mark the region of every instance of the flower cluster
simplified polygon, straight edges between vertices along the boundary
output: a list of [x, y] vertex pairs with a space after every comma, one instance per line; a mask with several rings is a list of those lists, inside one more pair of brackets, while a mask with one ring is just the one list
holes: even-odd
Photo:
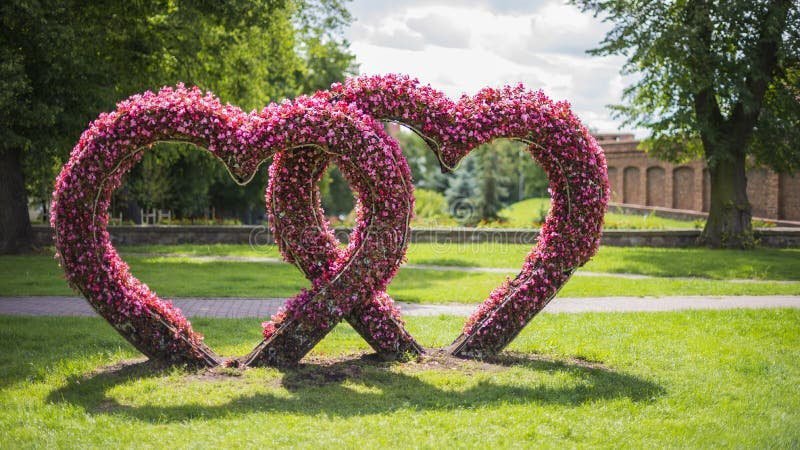
[[[57, 253], [68, 280], [119, 333], [147, 356], [167, 362], [214, 366], [221, 362], [177, 308], [163, 300], [132, 275], [112, 245], [107, 228], [110, 197], [128, 171], [154, 143], [166, 141], [186, 142], [204, 148], [221, 160], [238, 182], [248, 182], [263, 161], [288, 148], [300, 155], [311, 147], [332, 155], [346, 171], [362, 204], [362, 213], [348, 249], [325, 263], [326, 269], [314, 283], [314, 287], [289, 301], [286, 310], [294, 319], [281, 326], [284, 335], [304, 349], [312, 339], [302, 333], [333, 327], [336, 321], [356, 306], [369, 305], [373, 294], [380, 294], [404, 257], [405, 242], [387, 245], [397, 234], [375, 231], [405, 229], [414, 204], [409, 170], [397, 147], [374, 120], [343, 104], [335, 105], [318, 98], [305, 97], [269, 106], [259, 113], [247, 114], [195, 88], [189, 90], [181, 85], [132, 97], [120, 103], [114, 112], [101, 115], [83, 134], [55, 183], [51, 223], [55, 231]], [[365, 316], [363, 331], [375, 330], [375, 320], [383, 327], [402, 327], [393, 308], [387, 309], [383, 295], [375, 295], [373, 309], [380, 317]], [[304, 195], [305, 186], [296, 183], [288, 188], [300, 191], [294, 198]], [[295, 348], [287, 344], [278, 350], [291, 353]], [[391, 331], [398, 336], [408, 335], [403, 329]], [[373, 339], [382, 342], [388, 331]]]
[[[309, 147], [276, 155], [270, 170], [270, 178], [266, 198], [270, 224], [277, 243], [286, 260], [297, 265], [312, 282], [312, 290], [289, 300], [280, 313], [264, 324], [264, 337], [269, 340], [280, 330], [283, 334], [289, 319], [305, 326], [303, 336], [322, 335], [339, 319], [343, 310], [352, 310], [346, 319], [376, 350], [388, 357], [397, 357], [406, 353], [418, 353], [421, 349], [405, 330], [392, 300], [384, 291], [405, 256], [410, 219], [413, 212], [412, 186], [407, 164], [396, 143], [390, 140], [392, 153], [380, 155], [386, 160], [369, 162], [378, 155], [365, 152], [357, 156], [364, 161], [354, 161], [349, 155], [333, 153]], [[356, 225], [349, 238], [349, 246], [341, 248], [322, 210], [317, 184], [326, 168], [332, 161], [338, 166], [356, 194]], [[382, 167], [383, 172], [363, 171], [361, 167]]]
[[[271, 227], [277, 243], [286, 260], [298, 266], [312, 282], [311, 288], [288, 300], [280, 312], [263, 324], [265, 344], [247, 359], [250, 364], [284, 364], [298, 360], [314, 346], [343, 316], [378, 351], [388, 357], [418, 351], [419, 347], [405, 330], [392, 301], [384, 292], [405, 257], [409, 224], [413, 211], [413, 188], [409, 169], [398, 145], [386, 136], [378, 123], [371, 121], [371, 128], [362, 132], [367, 145], [346, 141], [338, 148], [305, 147], [276, 154], [270, 169], [270, 178], [266, 199]], [[340, 248], [321, 207], [317, 183], [330, 162], [335, 163], [349, 183], [357, 199], [356, 223], [346, 248]], [[352, 108], [341, 103], [338, 108]]]
[[605, 156], [598, 144], [571, 111], [568, 103], [552, 101], [540, 91], [529, 91], [521, 85], [499, 89], [485, 88], [473, 96], [464, 96], [454, 102], [442, 93], [407, 76], [388, 75], [358, 77], [333, 86], [330, 91], [316, 93], [317, 97], [356, 108], [377, 119], [402, 123], [418, 133], [436, 153], [443, 167], [451, 169], [474, 148], [499, 137], [525, 141], [531, 154], [548, 175], [551, 209], [544, 224], [537, 244], [527, 256], [520, 273], [494, 290], [466, 322], [462, 334], [452, 347], [453, 353], [460, 356], [489, 356], [501, 350], [550, 301], [576, 268], [588, 261], [598, 248], [609, 192]]

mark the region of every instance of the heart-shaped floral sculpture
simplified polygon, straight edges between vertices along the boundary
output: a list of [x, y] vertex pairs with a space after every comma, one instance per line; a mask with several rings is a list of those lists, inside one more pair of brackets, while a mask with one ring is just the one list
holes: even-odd
[[[274, 155], [267, 201], [275, 239], [286, 259], [296, 264], [312, 282], [312, 288], [287, 301], [283, 311], [264, 324], [264, 341], [243, 360], [246, 365], [296, 363], [344, 317], [378, 352], [389, 358], [423, 351], [403, 327], [401, 316], [384, 290], [404, 258], [413, 203], [409, 168], [396, 143], [387, 137], [375, 119], [400, 122], [420, 134], [435, 152], [444, 169], [450, 170], [474, 148], [499, 137], [523, 141], [550, 178], [551, 208], [536, 245], [527, 256], [520, 274], [496, 288], [466, 323], [463, 332], [447, 350], [457, 356], [482, 358], [499, 352], [547, 304], [575, 271], [597, 251], [609, 191], [604, 153], [565, 103], [554, 103], [540, 92], [531, 92], [520, 86], [485, 90], [454, 103], [440, 92], [402, 75], [354, 78], [325, 92], [268, 107], [258, 114], [247, 114], [197, 90], [180, 87], [137, 96], [119, 104], [115, 113], [102, 115], [82, 136], [56, 183], [51, 222], [55, 229], [57, 251], [70, 283], [133, 345], [150, 357], [167, 362], [214, 365], [221, 362], [175, 307], [158, 297], [132, 275], [111, 244], [106, 227], [111, 194], [145, 150], [157, 142], [180, 140], [206, 149], [220, 159], [240, 184], [249, 180], [263, 161]], [[341, 250], [321, 210], [316, 183], [325, 167], [334, 161], [352, 186], [358, 201], [358, 219], [347, 248]]]
[[[339, 266], [345, 261], [355, 262], [348, 254], [360, 245], [350, 237], [350, 245], [345, 249], [341, 248], [322, 210], [317, 183], [330, 162], [335, 160], [339, 168], [346, 167], [347, 163], [314, 147], [277, 154], [270, 168], [270, 178], [266, 198], [273, 235], [286, 260], [298, 266], [314, 284], [335, 277]], [[380, 286], [372, 292], [364, 292], [361, 286], [346, 287], [343, 296], [350, 296], [354, 306], [349, 322], [372, 347], [386, 358], [396, 359], [422, 353], [422, 349], [405, 330], [392, 300], [384, 291], [403, 259], [408, 242], [410, 214], [403, 217], [405, 223], [400, 228], [372, 228], [377, 232], [375, 238], [383, 247], [383, 255], [363, 256], [358, 262], [366, 266], [384, 266], [392, 271], [380, 277]], [[313, 340], [307, 338], [303, 350], [310, 350], [341, 317], [336, 311], [320, 311], [309, 296], [298, 296], [288, 302], [280, 313], [264, 324], [264, 342], [256, 349], [263, 354], [286, 354], [276, 338], [286, 331], [286, 322], [293, 318], [312, 317], [325, 326], [319, 328], [317, 333], [307, 333], [303, 336], [314, 336]], [[389, 185], [378, 184], [371, 187], [379, 198], [390, 199]], [[375, 287], [374, 267], [370, 271], [362, 271], [367, 278], [355, 282]], [[356, 223], [364, 222], [367, 206], [358, 201], [357, 206]], [[343, 172], [352, 186], [357, 184], [357, 179], [351, 179], [351, 172]], [[406, 167], [405, 159], [399, 154], [402, 163], [396, 161], [391, 164]], [[369, 300], [360, 299], [357, 295], [367, 295]], [[397, 226], [394, 222], [378, 226]], [[299, 359], [302, 355], [296, 353], [291, 355]]]
[[[410, 173], [399, 149], [376, 121], [345, 105], [333, 105], [318, 98], [301, 97], [292, 102], [270, 105], [258, 114], [246, 114], [233, 106], [224, 106], [212, 95], [181, 87], [134, 96], [118, 105], [116, 112], [101, 115], [82, 136], [56, 181], [51, 218], [58, 255], [68, 280], [121, 335], [147, 356], [164, 362], [211, 366], [223, 361], [206, 345], [177, 308], [160, 298], [132, 275], [110, 242], [107, 211], [113, 191], [120, 185], [122, 177], [154, 143], [168, 141], [187, 142], [208, 150], [221, 160], [240, 184], [250, 180], [260, 164], [275, 153], [310, 147], [331, 154], [350, 181], [363, 210], [347, 250], [339, 255], [324, 276], [314, 280], [313, 288], [288, 301], [306, 315], [289, 316], [275, 335], [274, 346], [256, 349], [247, 360], [252, 364], [278, 364], [298, 361], [335, 322], [325, 318], [348, 316], [363, 333], [370, 333], [376, 319], [385, 326], [401, 326], [391, 314], [381, 318], [368, 317], [368, 325], [349, 314], [355, 306], [365, 307], [393, 276], [405, 252], [405, 241], [396, 241], [403, 233], [383, 233], [387, 230], [404, 230], [414, 209]], [[373, 312], [384, 313], [379, 298]], [[399, 336], [409, 335], [402, 328], [392, 331]]]
[[572, 113], [567, 102], [552, 102], [541, 91], [531, 92], [521, 85], [499, 89], [485, 88], [472, 97], [464, 96], [455, 103], [439, 91], [406, 76], [387, 75], [353, 78], [316, 95], [337, 105], [354, 107], [380, 120], [397, 122], [410, 128], [425, 140], [438, 157], [443, 169], [452, 170], [473, 148], [497, 138], [508, 138], [524, 142], [533, 157], [548, 174], [551, 207], [536, 244], [526, 258], [520, 274], [496, 288], [469, 318], [461, 333], [448, 350], [455, 356], [483, 358], [501, 351], [555, 295], [576, 269], [586, 263], [598, 248], [609, 195], [606, 161], [602, 150], [588, 131]]

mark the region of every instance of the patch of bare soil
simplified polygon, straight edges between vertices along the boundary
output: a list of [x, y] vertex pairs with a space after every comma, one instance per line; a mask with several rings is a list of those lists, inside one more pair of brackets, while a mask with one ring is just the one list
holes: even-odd
[[160, 366], [144, 357], [137, 358], [122, 360], [110, 365], [102, 366], [98, 367], [84, 375], [84, 378], [91, 378], [99, 376], [116, 376], [132, 372], [158, 371]]
[[121, 407], [119, 403], [114, 399], [110, 399], [106, 398], [96, 405], [91, 411], [97, 413], [112, 413], [119, 410]]
[[[283, 373], [283, 379], [275, 383], [288, 388], [310, 387], [361, 379], [369, 375], [384, 372], [395, 372], [414, 373], [432, 370], [437, 371], [452, 371], [469, 375], [478, 373], [499, 372], [518, 366], [550, 370], [576, 368], [607, 371], [611, 370], [600, 362], [578, 357], [559, 358], [546, 355], [514, 352], [505, 352], [498, 356], [484, 360], [472, 360], [457, 358], [436, 350], [429, 350], [428, 354], [412, 360], [403, 362], [383, 360], [374, 353], [360, 352], [337, 356], [308, 356], [294, 367], [278, 369]], [[120, 361], [111, 365], [98, 368], [87, 374], [86, 378], [101, 376], [153, 376], [163, 372], [169, 368], [143, 358]], [[247, 368], [218, 366], [220, 367], [193, 370], [186, 375], [187, 380], [209, 381], [232, 380], [241, 379]]]

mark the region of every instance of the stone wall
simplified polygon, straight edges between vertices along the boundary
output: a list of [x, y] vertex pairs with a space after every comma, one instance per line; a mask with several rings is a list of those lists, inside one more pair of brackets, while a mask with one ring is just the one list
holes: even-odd
[[[234, 244], [268, 245], [273, 243], [271, 233], [263, 226], [120, 226], [108, 228], [116, 245], [214, 244], [221, 243]], [[488, 242], [533, 245], [538, 237], [538, 231], [530, 229], [485, 229], [463, 228], [443, 228], [439, 229], [412, 229], [411, 242], [430, 243], [481, 243]], [[605, 230], [602, 237], [602, 244], [612, 246], [681, 247], [689, 247], [697, 245], [700, 230]], [[761, 245], [769, 247], [800, 247], [800, 228], [777, 228], [756, 229], [756, 236]], [[43, 246], [52, 245], [52, 231], [48, 226], [34, 226], [36, 245]], [[346, 242], [350, 229], [338, 228], [335, 233], [342, 242]]]
[[[596, 138], [605, 151], [608, 163], [608, 170], [612, 193], [611, 202], [640, 206], [648, 206], [702, 212], [708, 212], [710, 203], [710, 177], [703, 161], [697, 160], [682, 164], [673, 164], [650, 157], [638, 148], [638, 143], [631, 134], [597, 134]], [[766, 168], [753, 168], [747, 171], [748, 182], [747, 191], [754, 218], [790, 221], [800, 221], [800, 174], [778, 174]]]

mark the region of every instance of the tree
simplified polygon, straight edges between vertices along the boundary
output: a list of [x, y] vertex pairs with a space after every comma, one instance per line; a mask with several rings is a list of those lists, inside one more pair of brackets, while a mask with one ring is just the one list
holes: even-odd
[[[31, 247], [31, 227], [27, 212], [29, 192], [39, 196], [50, 191], [54, 174], [89, 121], [102, 111], [112, 109], [115, 102], [133, 93], [181, 81], [214, 91], [219, 97], [248, 109], [264, 106], [268, 101], [293, 96], [308, 89], [324, 87], [315, 84], [339, 77], [352, 66], [352, 55], [346, 50], [346, 41], [334, 38], [349, 18], [338, 0], [236, 0], [221, 2], [205, 2], [153, 0], [136, 2], [57, 0], [8, 0], [0, 8], [0, 161], [0, 253], [22, 251]], [[330, 25], [333, 29], [321, 30], [322, 24]]]
[[432, 190], [424, 189], [415, 189], [414, 193], [415, 201], [415, 221], [424, 223], [427, 227], [431, 225], [440, 226], [448, 222], [450, 217], [446, 198], [440, 193]]
[[709, 216], [701, 238], [706, 244], [715, 247], [748, 247], [752, 245], [751, 211], [746, 192], [746, 165], [750, 162], [767, 165], [780, 172], [796, 170], [800, 165], [799, 129], [800, 119], [800, 4], [792, 0], [730, 1], [689, 0], [682, 1], [572, 0], [582, 8], [614, 24], [598, 48], [589, 52], [596, 55], [622, 55], [628, 58], [622, 73], [638, 75], [638, 80], [623, 91], [627, 104], [615, 106], [613, 110], [629, 124], [651, 129], [652, 135], [645, 143], [654, 154], [676, 161], [703, 155], [710, 173], [711, 199]]
[[505, 186], [510, 179], [505, 172], [514, 167], [508, 162], [508, 153], [499, 150], [496, 145], [487, 145], [477, 149], [476, 154], [477, 163], [476, 168], [477, 188], [475, 194], [475, 201], [477, 208], [477, 214], [480, 221], [496, 221], [501, 219], [499, 212], [504, 206], [503, 200], [507, 198], [509, 191]]
[[326, 171], [321, 182], [321, 201], [324, 209], [328, 215], [332, 215], [339, 216], [346, 215], [352, 211], [355, 205], [355, 199], [347, 181], [337, 167], [331, 165]]
[[435, 153], [431, 151], [427, 143], [414, 132], [406, 130], [401, 130], [396, 138], [409, 164], [412, 174], [412, 178], [416, 187], [430, 189], [440, 193], [444, 193], [448, 186], [448, 180], [452, 177], [452, 173], [442, 173], [441, 167]]
[[487, 222], [501, 220], [500, 211], [508, 204], [532, 197], [546, 195], [548, 181], [545, 173], [531, 157], [524, 144], [506, 139], [498, 139], [477, 148], [465, 158], [457, 170], [443, 174], [437, 158], [422, 139], [411, 131], [403, 131], [398, 134], [397, 138], [410, 166], [416, 188], [445, 194], [451, 214], [463, 225], [471, 226], [483, 221]]
[[496, 201], [506, 204], [517, 202], [532, 197], [542, 197], [547, 196], [548, 179], [543, 170], [531, 156], [525, 144], [516, 141], [505, 139], [497, 139], [477, 151], [483, 159], [488, 156], [481, 153], [483, 151], [496, 153], [497, 157], [486, 167], [487, 171], [491, 167], [502, 190]]
[[467, 226], [475, 226], [480, 220], [480, 214], [476, 198], [478, 191], [478, 186], [476, 178], [475, 158], [471, 154], [460, 162], [460, 166], [453, 177], [449, 179], [449, 186], [445, 193], [451, 215], [460, 225]]

